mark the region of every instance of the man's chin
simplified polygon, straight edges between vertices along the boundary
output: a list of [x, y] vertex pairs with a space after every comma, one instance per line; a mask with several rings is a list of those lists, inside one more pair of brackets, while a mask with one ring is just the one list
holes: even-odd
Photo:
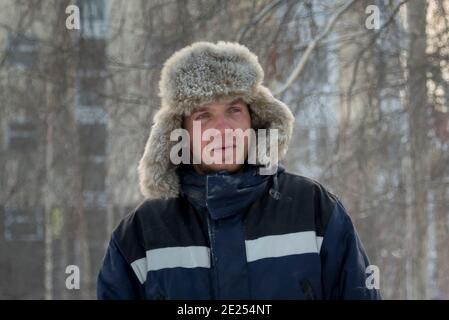
[[214, 173], [222, 171], [225, 171], [229, 173], [235, 173], [242, 169], [243, 168], [243, 164], [213, 164], [209, 165], [203, 164], [199, 164], [201, 165], [194, 165], [195, 168], [198, 173], [203, 174]]

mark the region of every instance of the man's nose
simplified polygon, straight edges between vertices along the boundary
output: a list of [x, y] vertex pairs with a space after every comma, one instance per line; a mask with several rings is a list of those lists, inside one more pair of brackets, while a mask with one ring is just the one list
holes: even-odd
[[[214, 128], [219, 132], [222, 144], [222, 146], [226, 146], [226, 140], [233, 135], [232, 134], [232, 128], [230, 123], [228, 119], [227, 120], [225, 116], [221, 116], [216, 118], [216, 120]], [[230, 136], [227, 139], [226, 135]]]
[[216, 118], [215, 129], [219, 130], [220, 134], [221, 132], [222, 137], [224, 137], [226, 128], [227, 129], [232, 129], [228, 119], [224, 116], [220, 116]]

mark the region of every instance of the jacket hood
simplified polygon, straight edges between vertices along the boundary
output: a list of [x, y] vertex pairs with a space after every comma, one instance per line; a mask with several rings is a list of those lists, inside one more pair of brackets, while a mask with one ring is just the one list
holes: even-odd
[[[217, 43], [205, 42], [197, 42], [174, 53], [165, 63], [162, 70], [159, 85], [161, 105], [154, 117], [150, 134], [145, 146], [144, 152], [138, 166], [141, 193], [147, 198], [165, 198], [178, 197], [180, 190], [180, 181], [176, 171], [177, 165], [170, 162], [170, 149], [178, 142], [170, 141], [170, 133], [174, 130], [182, 127], [183, 117], [191, 114], [193, 110], [208, 103], [230, 99], [241, 98], [248, 104], [251, 111], [252, 128], [257, 129], [278, 129], [278, 159], [282, 160], [286, 153], [293, 129], [294, 118], [290, 110], [285, 104], [273, 97], [272, 92], [262, 84], [264, 73], [256, 55], [251, 52], [245, 46], [235, 43], [221, 41]], [[266, 147], [269, 155], [270, 145]]]

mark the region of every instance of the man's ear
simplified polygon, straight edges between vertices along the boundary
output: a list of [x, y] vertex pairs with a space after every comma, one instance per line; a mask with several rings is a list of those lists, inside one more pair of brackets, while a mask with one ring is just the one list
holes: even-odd
[[185, 123], [188, 117], [189, 116], [183, 116], [181, 124], [181, 128], [184, 129], [186, 129]]

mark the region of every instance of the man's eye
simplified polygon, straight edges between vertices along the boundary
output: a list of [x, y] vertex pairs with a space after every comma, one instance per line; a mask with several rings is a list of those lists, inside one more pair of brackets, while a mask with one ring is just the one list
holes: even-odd
[[206, 119], [208, 116], [208, 114], [207, 113], [202, 113], [198, 115], [195, 117], [195, 121], [196, 120]]
[[231, 110], [230, 111], [233, 113], [239, 112], [242, 110], [238, 107], [233, 107], [229, 109]]

